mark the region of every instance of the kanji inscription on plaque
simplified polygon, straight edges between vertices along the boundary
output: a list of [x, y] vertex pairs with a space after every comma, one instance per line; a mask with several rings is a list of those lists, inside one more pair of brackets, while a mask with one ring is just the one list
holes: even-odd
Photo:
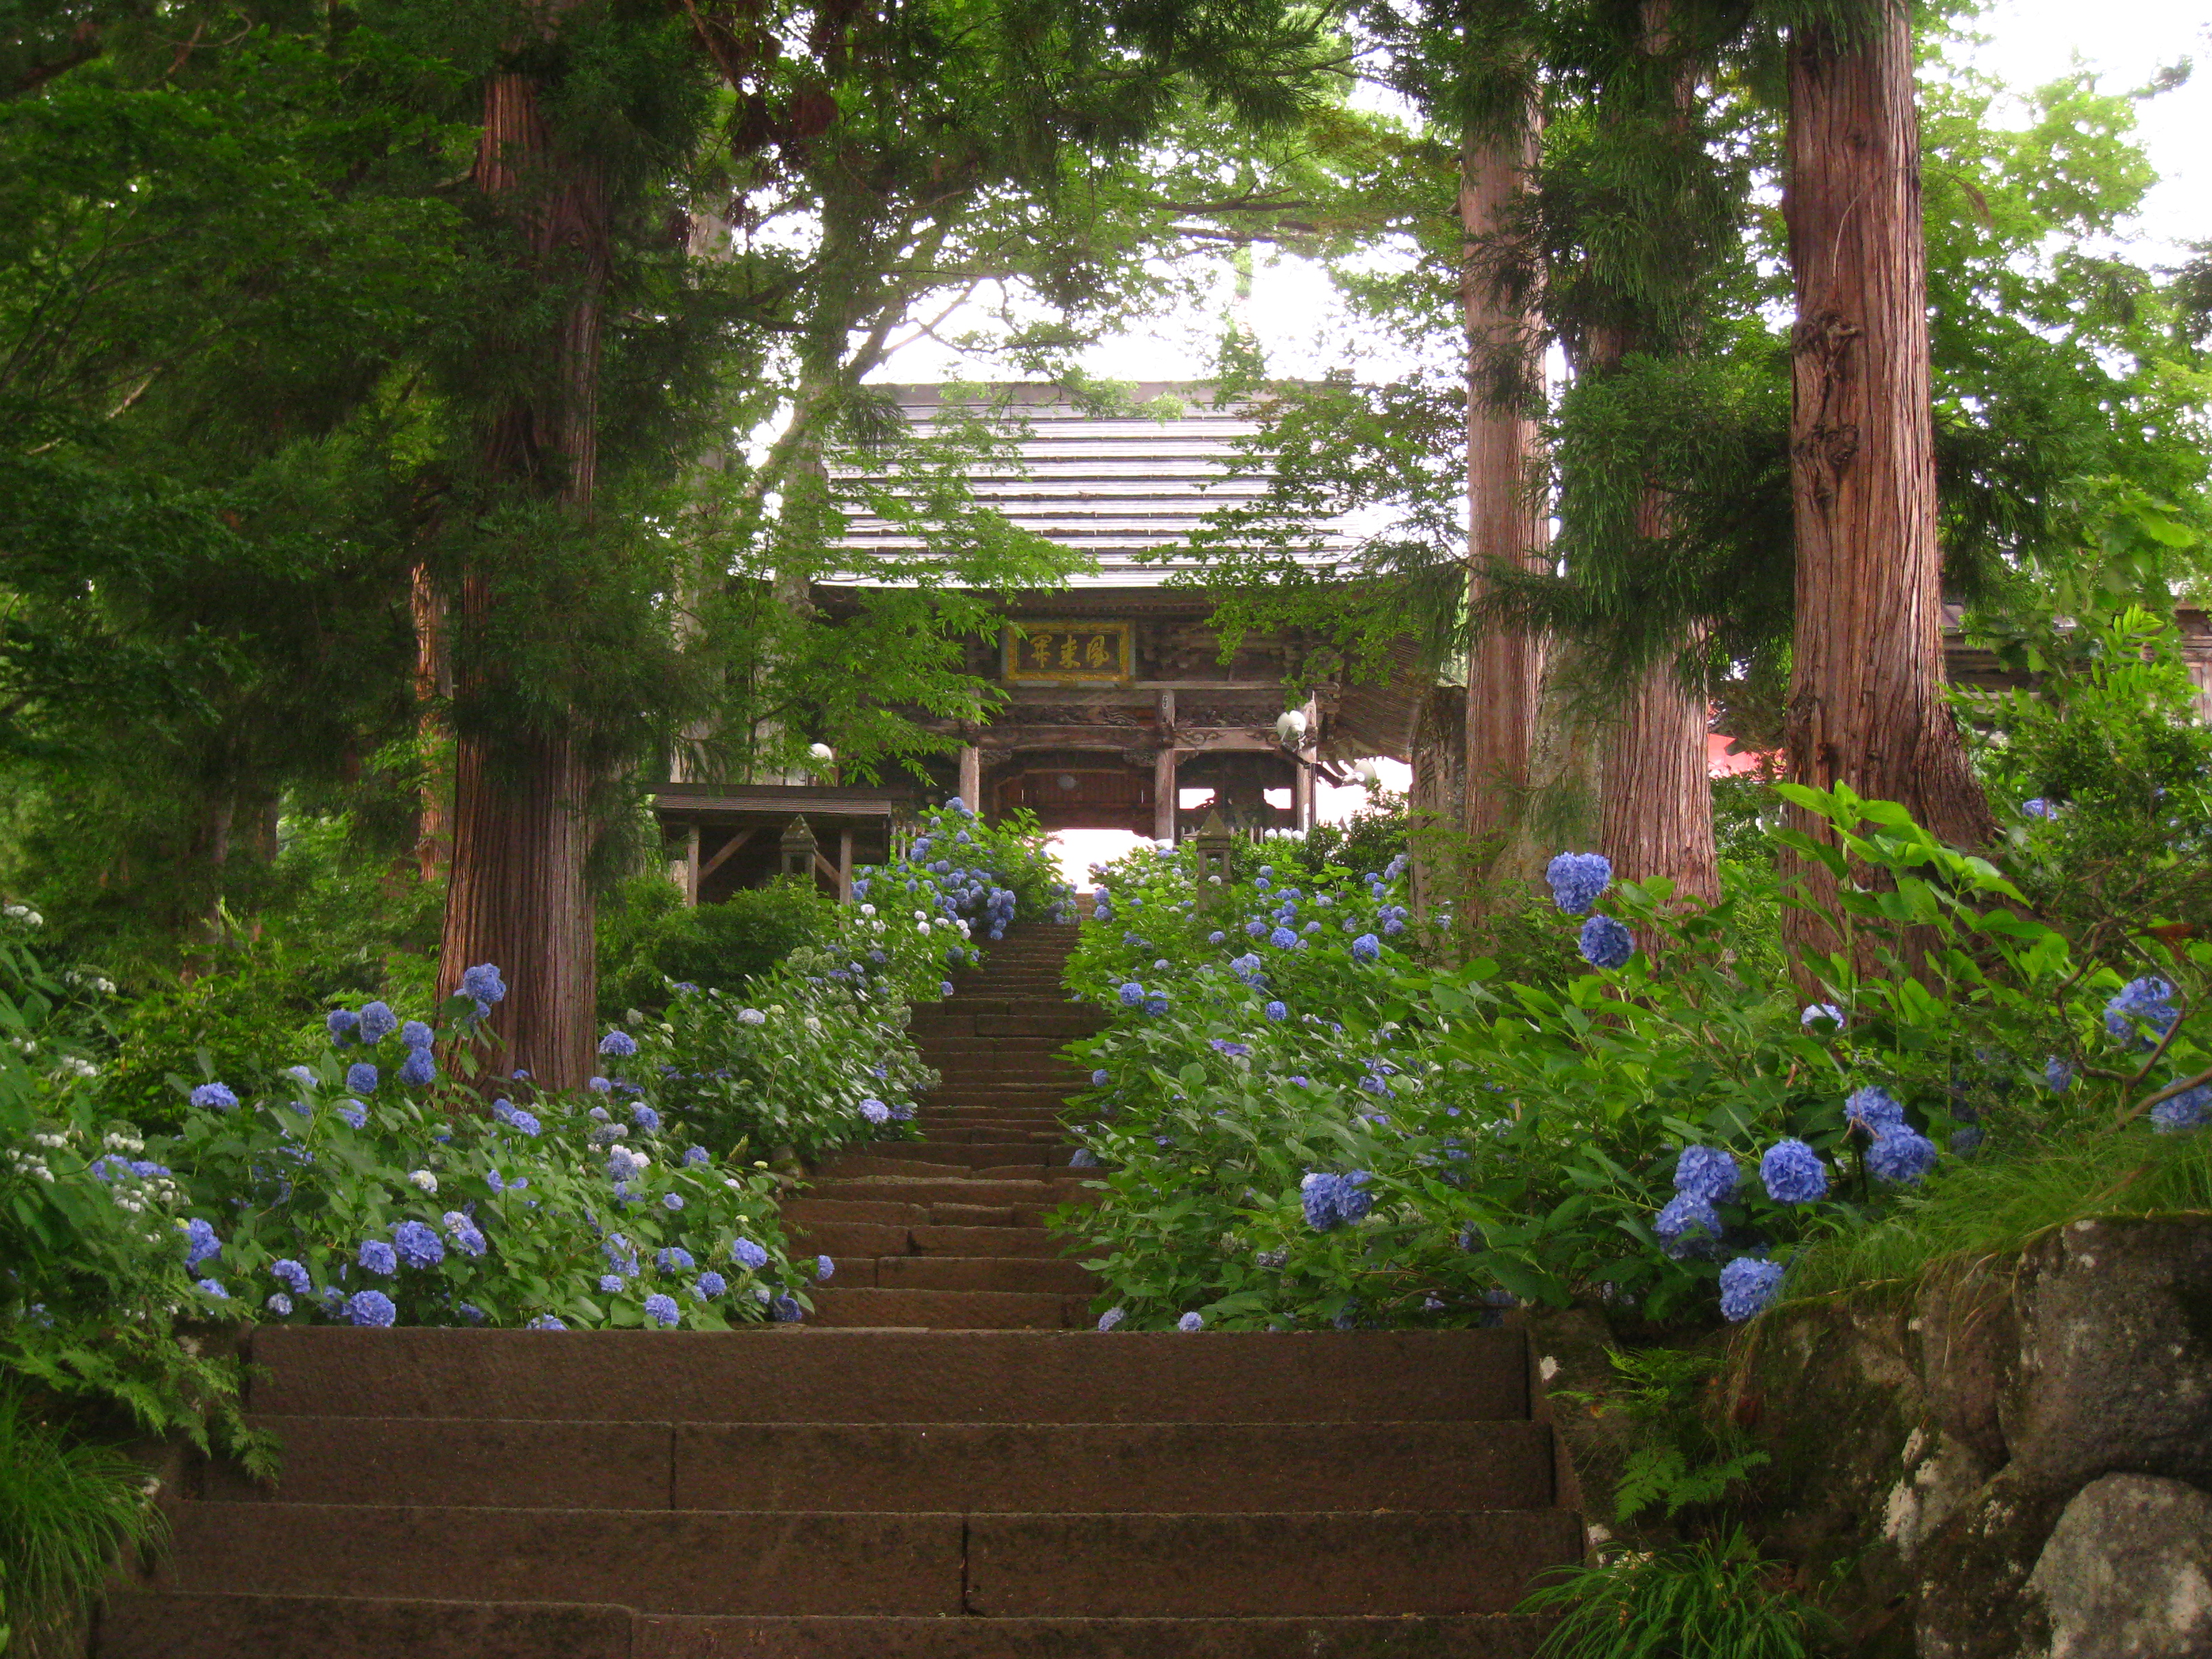
[[1006, 629], [1003, 640], [1003, 672], [1006, 681], [1062, 683], [1071, 681], [1115, 682], [1131, 678], [1131, 625], [1127, 623], [1031, 621]]

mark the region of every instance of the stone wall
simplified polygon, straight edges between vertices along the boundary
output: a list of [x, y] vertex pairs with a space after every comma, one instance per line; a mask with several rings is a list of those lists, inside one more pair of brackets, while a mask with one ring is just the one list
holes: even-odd
[[1754, 1525], [1770, 1550], [1805, 1565], [1813, 1578], [1844, 1568], [1848, 1614], [1862, 1653], [1916, 1653], [1923, 1659], [2206, 1659], [2212, 1655], [2212, 1220], [2081, 1221], [2045, 1237], [2018, 1258], [1952, 1273], [1887, 1303], [1869, 1296], [1783, 1315], [1746, 1334], [1731, 1377], [1736, 1409], [1775, 1459], [1759, 1479]]

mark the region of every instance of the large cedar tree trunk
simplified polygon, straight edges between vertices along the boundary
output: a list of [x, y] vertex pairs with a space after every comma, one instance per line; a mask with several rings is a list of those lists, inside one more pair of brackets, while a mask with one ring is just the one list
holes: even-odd
[[[1548, 513], [1534, 488], [1540, 436], [1529, 382], [1534, 374], [1538, 320], [1533, 297], [1509, 274], [1516, 261], [1504, 251], [1515, 236], [1520, 205], [1531, 186], [1540, 133], [1534, 111], [1516, 132], [1470, 139], [1463, 150], [1460, 207], [1466, 239], [1462, 288], [1468, 346], [1468, 459], [1469, 600], [1479, 607], [1493, 567], [1543, 568], [1548, 544]], [[1476, 842], [1510, 830], [1526, 793], [1542, 644], [1531, 632], [1477, 622], [1470, 641], [1461, 826]]]
[[[439, 988], [451, 993], [467, 966], [489, 961], [502, 969], [510, 994], [495, 1011], [491, 1029], [507, 1046], [501, 1064], [525, 1070], [543, 1087], [579, 1088], [591, 1073], [596, 998], [593, 906], [584, 873], [592, 836], [590, 764], [571, 733], [490, 734], [463, 718], [456, 735], [452, 866], [442, 940]], [[494, 479], [560, 501], [578, 517], [589, 516], [594, 494], [601, 313], [608, 267], [610, 204], [605, 175], [586, 160], [561, 152], [540, 112], [535, 80], [511, 73], [489, 81], [474, 178], [517, 226], [530, 267], [570, 297], [560, 325], [544, 347], [552, 356], [551, 391], [497, 410], [484, 435], [486, 471]], [[479, 641], [497, 594], [485, 574], [470, 572], [459, 585], [463, 639]], [[456, 690], [461, 708], [500, 667], [465, 652], [457, 664]]]
[[[1995, 827], [1941, 690], [1940, 575], [1920, 168], [1910, 21], [1903, 8], [1882, 0], [1881, 14], [1847, 37], [1814, 28], [1797, 31], [1790, 44], [1787, 217], [1796, 289], [1792, 466], [1796, 562], [1793, 678], [1786, 738], [1791, 777], [1821, 788], [1844, 782], [1863, 796], [1900, 801], [1934, 834], [1955, 844], [1983, 843]], [[1796, 938], [1814, 943], [1818, 927], [1792, 912]]]
[[[416, 647], [414, 686], [419, 747], [426, 759], [440, 748], [446, 732], [438, 711], [441, 698], [449, 690], [445, 635], [445, 606], [426, 565], [417, 563], [410, 571], [410, 611]], [[448, 781], [434, 771], [426, 771], [419, 793], [416, 860], [419, 879], [425, 884], [434, 882], [450, 858], [450, 815], [447, 804]]]

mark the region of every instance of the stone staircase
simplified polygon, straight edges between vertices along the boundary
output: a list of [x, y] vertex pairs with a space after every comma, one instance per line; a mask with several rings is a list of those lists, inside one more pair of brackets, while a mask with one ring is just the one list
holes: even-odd
[[283, 1480], [270, 1491], [212, 1467], [173, 1507], [174, 1547], [157, 1578], [111, 1598], [94, 1635], [97, 1659], [1526, 1659], [1541, 1629], [1509, 1613], [1538, 1571], [1580, 1557], [1580, 1521], [1559, 1502], [1551, 1430], [1533, 1417], [1529, 1357], [1519, 1330], [1103, 1335], [1087, 1329], [1088, 1288], [1040, 1225], [1046, 1210], [1069, 1196], [1051, 1050], [1082, 1022], [1057, 987], [1067, 929], [1016, 939], [931, 1018], [924, 1039], [951, 1104], [927, 1109], [929, 1140], [846, 1158], [787, 1213], [840, 1267], [814, 1322], [729, 1333], [269, 1329], [252, 1336], [252, 1414], [284, 1443]]
[[941, 1090], [919, 1116], [921, 1140], [879, 1144], [830, 1160], [805, 1194], [784, 1206], [796, 1253], [830, 1255], [837, 1266], [832, 1284], [814, 1291], [817, 1326], [1003, 1329], [1088, 1327], [1098, 1282], [1063, 1255], [1064, 1244], [1043, 1229], [1046, 1212], [1066, 1202], [1095, 1197], [1073, 1168], [1061, 1120], [1067, 1096], [1087, 1084], [1087, 1075], [1056, 1053], [1068, 1041], [1101, 1029], [1103, 1014], [1068, 1000], [1060, 976], [1077, 929], [1069, 926], [1024, 928], [991, 947], [983, 969], [965, 975], [956, 996], [917, 1011], [912, 1030], [923, 1059], [943, 1074]]

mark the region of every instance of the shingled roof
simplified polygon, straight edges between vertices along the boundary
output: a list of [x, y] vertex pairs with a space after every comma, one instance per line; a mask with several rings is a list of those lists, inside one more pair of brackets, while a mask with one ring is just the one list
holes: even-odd
[[[976, 475], [971, 481], [977, 498], [1024, 531], [1092, 556], [1096, 568], [1072, 575], [1067, 585], [1078, 589], [1152, 587], [1198, 566], [1190, 560], [1139, 563], [1139, 555], [1183, 542], [1216, 508], [1251, 501], [1265, 489], [1262, 478], [1237, 470], [1237, 444], [1260, 429], [1231, 404], [1216, 404], [1214, 389], [1203, 382], [1156, 382], [1135, 386], [1131, 400], [1152, 408], [1124, 415], [1097, 416], [1074, 407], [1060, 388], [1045, 384], [990, 388], [994, 395], [1008, 397], [1030, 429], [1018, 445], [1018, 462], [1003, 471]], [[920, 552], [923, 544], [901, 526], [870, 514], [854, 514], [848, 521], [842, 546], [854, 554]], [[912, 428], [926, 434], [946, 404], [947, 388], [933, 384], [878, 387], [894, 396]], [[1334, 535], [1311, 551], [1316, 562], [1327, 561], [1348, 544]], [[866, 558], [855, 558], [850, 576], [865, 582]], [[837, 469], [844, 477], [867, 476], [857, 468]]]

